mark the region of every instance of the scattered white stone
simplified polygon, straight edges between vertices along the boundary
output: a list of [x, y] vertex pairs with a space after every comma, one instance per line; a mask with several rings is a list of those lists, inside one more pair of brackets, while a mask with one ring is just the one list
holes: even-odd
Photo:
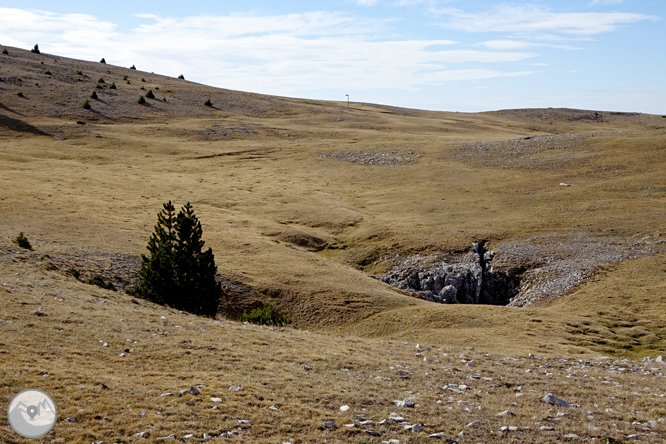
[[270, 406], [269, 409], [275, 411], [279, 411], [279, 409], [277, 407], [273, 405], [274, 406]]
[[175, 440], [176, 440], [175, 434], [174, 436], [173, 434], [168, 436], [163, 437], [159, 437], [155, 440], [158, 441]]
[[472, 422], [471, 422], [465, 426], [467, 427], [465, 428], [470, 428], [475, 426], [481, 423], [479, 422], [481, 421], [477, 420]]
[[560, 186], [569, 187], [572, 185], [565, 183], [560, 183]]
[[571, 439], [579, 439], [581, 438], [577, 435], [573, 433], [565, 435], [564, 434], [564, 438]]
[[505, 417], [514, 416], [513, 412], [509, 411], [511, 410], [507, 410], [502, 412], [501, 412], [496, 415], [499, 417]]
[[410, 400], [408, 399], [402, 400], [404, 401], [394, 400], [393, 402], [396, 406], [401, 407], [412, 408], [416, 405]]
[[[199, 395], [200, 393], [200, 391], [196, 388], [198, 387], [191, 386], [189, 390], [190, 393], [194, 395]], [[204, 387], [202, 386], [202, 388], [206, 388]]]
[[251, 420], [238, 420], [237, 423], [239, 424], [250, 425], [252, 424]]
[[210, 401], [216, 403], [221, 403], [223, 399], [215, 397], [212, 397], [211, 396]]
[[438, 432], [440, 433], [437, 433], [429, 435], [429, 438], [433, 438], [438, 439], [444, 438], [447, 436], [446, 433], [442, 432]]
[[141, 438], [147, 438], [150, 436], [150, 432], [146, 431], [142, 432], [136, 433], [132, 436], [134, 437]]
[[340, 411], [343, 412], [345, 412], [349, 410], [351, 408], [348, 405], [344, 405], [340, 407]]
[[232, 386], [228, 388], [230, 389], [228, 390], [232, 391], [236, 391], [237, 392], [245, 390], [241, 387], [237, 386]]
[[406, 419], [402, 417], [398, 416], [393, 416], [388, 418], [388, 421], [395, 423], [402, 423], [406, 421]]
[[184, 435], [181, 439], [183, 440], [187, 440], [195, 436], [193, 435], [195, 434], [188, 434]]
[[555, 396], [551, 393], [547, 393], [541, 400], [544, 402], [559, 406], [560, 407], [569, 407], [571, 404]]
[[169, 392], [165, 393], [164, 393], [160, 395], [162, 397], [173, 396], [173, 393]]
[[411, 429], [412, 432], [419, 432], [423, 431], [423, 428], [421, 424], [416, 424], [412, 426]]
[[662, 357], [661, 355], [659, 356], [655, 359], [655, 362], [659, 363], [663, 363], [664, 361], [663, 355]]
[[205, 433], [203, 435], [203, 439], [204, 441], [208, 441], [213, 438], [209, 435]]
[[323, 427], [326, 428], [335, 428], [336, 426], [336, 425], [335, 421], [327, 421], [323, 423]]
[[545, 431], [553, 431], [554, 429], [554, 427], [550, 426], [542, 426], [541, 425], [540, 430]]

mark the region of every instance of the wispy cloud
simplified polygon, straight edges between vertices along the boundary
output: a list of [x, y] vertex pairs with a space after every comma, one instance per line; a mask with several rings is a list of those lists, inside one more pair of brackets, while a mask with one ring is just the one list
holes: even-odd
[[618, 4], [623, 3], [624, 0], [592, 0], [592, 1], [589, 6], [593, 6], [599, 4], [603, 5], [614, 4]]
[[477, 45], [484, 46], [491, 49], [498, 50], [522, 50], [537, 47], [548, 47], [569, 50], [577, 50], [582, 48], [568, 45], [564, 45], [540, 43], [531, 41], [505, 39], [507, 40], [492, 40], [483, 42]]
[[495, 7], [492, 11], [479, 13], [467, 13], [457, 8], [439, 8], [434, 11], [444, 18], [442, 26], [449, 28], [473, 32], [502, 32], [526, 34], [547, 32], [578, 36], [589, 36], [614, 31], [624, 24], [633, 23], [644, 20], [656, 20], [656, 17], [643, 14], [619, 12], [603, 13], [586, 12], [582, 13], [559, 13], [536, 6], [508, 6], [504, 5]]
[[147, 22], [127, 32], [120, 32], [114, 24], [88, 16], [0, 8], [0, 40], [5, 44], [27, 48], [38, 42], [43, 51], [89, 60], [99, 60], [102, 56], [110, 63], [126, 66], [134, 64], [140, 69], [173, 75], [184, 73], [187, 78], [199, 82], [236, 89], [288, 95], [300, 90], [317, 90], [322, 88], [371, 89], [375, 88], [412, 89], [453, 80], [474, 80], [498, 77], [528, 75], [532, 72], [511, 70], [505, 66], [500, 69], [488, 69], [487, 64], [523, 61], [537, 55], [526, 51], [457, 49], [454, 40], [382, 40], [377, 38], [387, 26], [386, 21], [366, 20], [342, 14], [323, 12], [269, 16], [245, 14], [176, 18], [164, 18], [151, 14], [139, 14]]

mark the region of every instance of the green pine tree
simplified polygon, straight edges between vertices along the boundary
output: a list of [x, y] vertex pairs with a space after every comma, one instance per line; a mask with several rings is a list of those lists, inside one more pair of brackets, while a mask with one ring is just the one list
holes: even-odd
[[139, 275], [139, 280], [131, 293], [157, 303], [167, 305], [180, 310], [184, 310], [200, 315], [215, 317], [221, 294], [221, 285], [215, 280], [216, 268], [212, 250], [202, 251], [205, 243], [202, 239], [202, 227], [189, 202], [177, 214], [171, 201], [165, 203], [163, 209], [158, 215], [158, 222], [147, 246], [151, 257], [142, 255], [142, 265]]

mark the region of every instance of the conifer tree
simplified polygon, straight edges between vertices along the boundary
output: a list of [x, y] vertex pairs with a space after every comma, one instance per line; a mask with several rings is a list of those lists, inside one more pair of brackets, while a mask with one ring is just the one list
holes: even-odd
[[216, 268], [212, 250], [202, 251], [205, 243], [202, 239], [202, 227], [189, 202], [176, 215], [174, 205], [170, 201], [165, 203], [162, 210], [158, 215], [158, 220], [147, 246], [151, 257], [142, 255], [142, 265], [139, 275], [139, 280], [131, 293], [154, 302], [201, 315], [215, 317], [221, 293], [221, 284], [215, 280]]

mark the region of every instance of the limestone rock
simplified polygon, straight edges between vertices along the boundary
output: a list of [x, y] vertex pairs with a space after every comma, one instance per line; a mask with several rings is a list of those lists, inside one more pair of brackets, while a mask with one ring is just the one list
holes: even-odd
[[555, 405], [561, 407], [569, 407], [571, 404], [555, 396], [551, 393], [547, 393], [541, 400], [544, 402]]

